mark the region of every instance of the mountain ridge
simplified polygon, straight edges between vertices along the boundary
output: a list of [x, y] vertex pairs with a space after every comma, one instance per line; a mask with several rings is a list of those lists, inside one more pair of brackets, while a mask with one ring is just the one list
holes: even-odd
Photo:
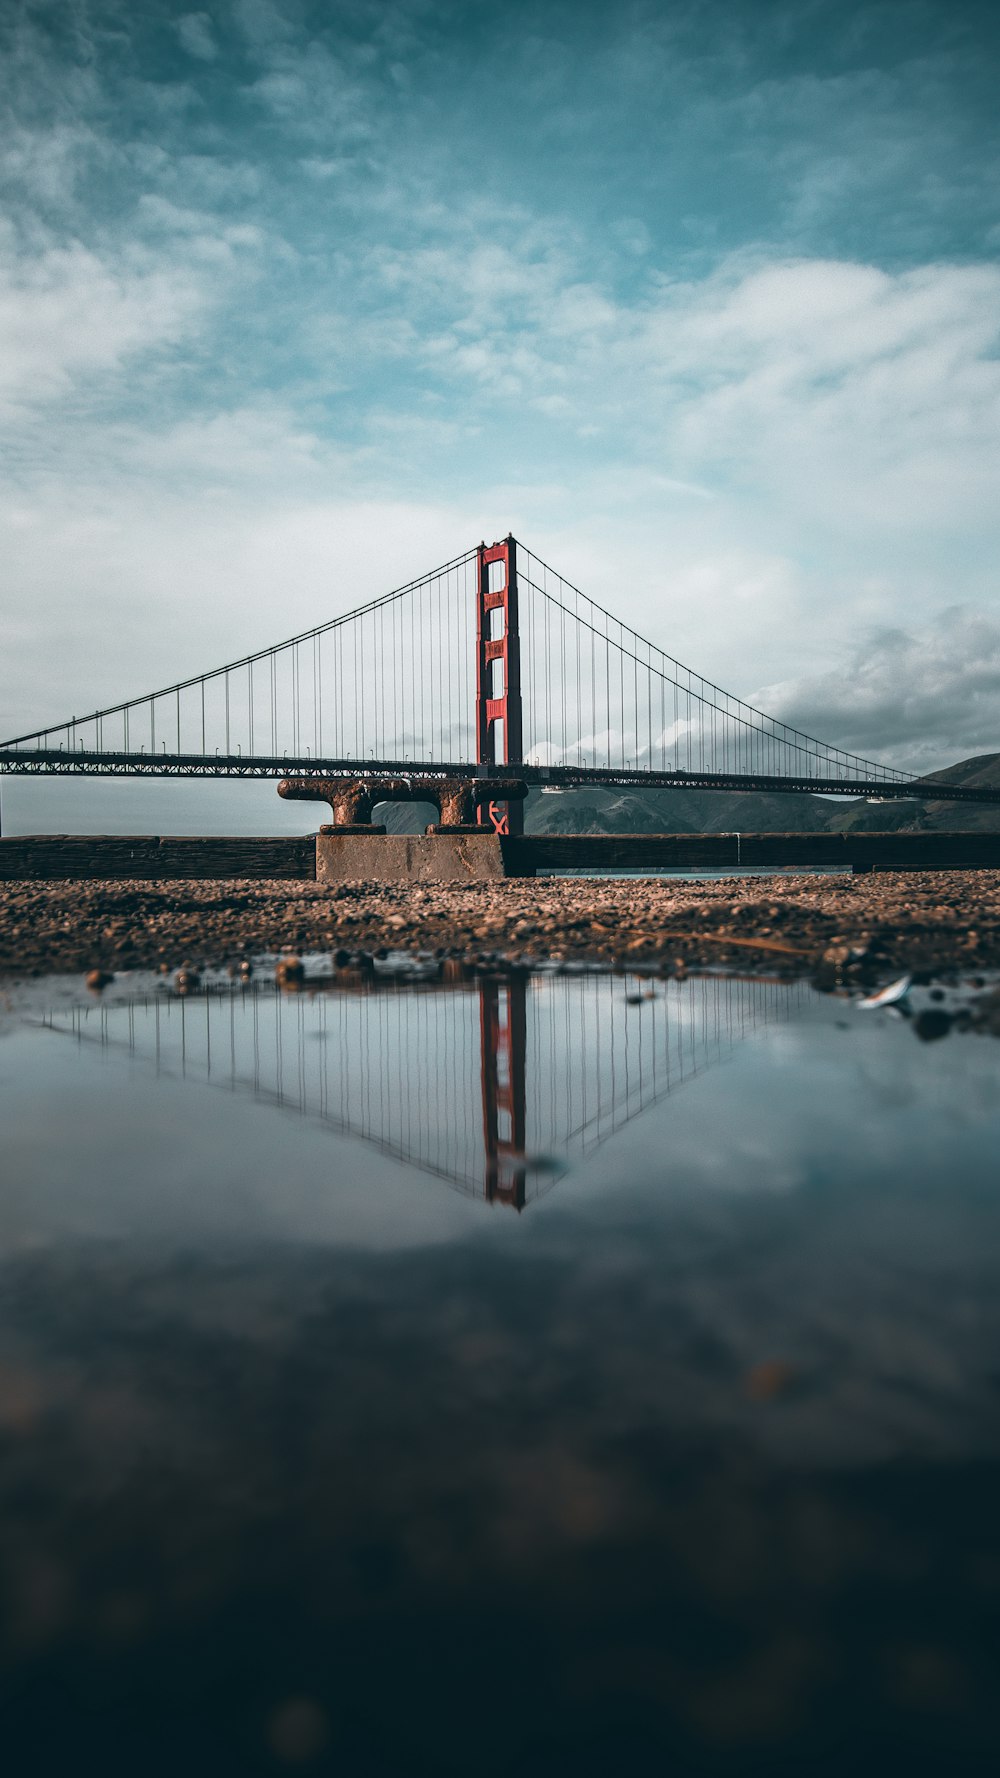
[[[567, 790], [531, 790], [525, 804], [525, 831], [529, 834], [638, 834], [647, 833], [1000, 831], [1000, 805], [962, 805], [923, 796], [919, 799], [872, 804], [866, 799], [830, 799], [802, 793], [774, 794], [686, 789], [650, 790], [607, 788], [587, 785]], [[921, 784], [948, 783], [1000, 787], [1000, 752], [958, 762], [922, 779]], [[438, 816], [432, 804], [381, 804], [377, 817], [391, 833], [419, 833]]]
[[[563, 792], [532, 791], [526, 803], [525, 831], [529, 833], [776, 832], [843, 832], [1000, 831], [1000, 804], [962, 805], [925, 796], [911, 800], [872, 803], [867, 799], [831, 799], [803, 793], [768, 793], [690, 790], [621, 790], [587, 786]], [[927, 775], [921, 784], [937, 782], [1000, 789], [1000, 753], [978, 755]]]

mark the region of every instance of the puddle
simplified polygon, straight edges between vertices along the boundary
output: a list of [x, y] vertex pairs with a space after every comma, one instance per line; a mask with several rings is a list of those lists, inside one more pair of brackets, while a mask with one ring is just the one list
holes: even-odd
[[580, 973], [474, 977], [428, 962], [409, 973], [390, 958], [362, 973], [308, 962], [304, 984], [209, 972], [183, 995], [172, 978], [124, 975], [95, 995], [76, 976], [9, 986], [0, 998], [3, 1175], [0, 1197], [0, 1559], [6, 1584], [0, 1698], [12, 1771], [57, 1771], [88, 1762], [104, 1772], [595, 1773], [882, 1770], [896, 1756], [915, 1771], [977, 1771], [1000, 1750], [993, 1696], [1000, 1554], [994, 1507], [1000, 1471], [1000, 1045], [986, 1033], [992, 986], [913, 984], [876, 1008], [796, 982], [705, 975], [676, 980]]

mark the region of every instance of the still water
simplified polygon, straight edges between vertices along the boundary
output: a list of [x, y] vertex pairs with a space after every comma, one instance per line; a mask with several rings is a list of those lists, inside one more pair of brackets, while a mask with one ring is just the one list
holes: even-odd
[[297, 994], [219, 977], [185, 998], [154, 977], [124, 976], [99, 998], [69, 979], [9, 987], [0, 998], [0, 1565], [3, 1593], [0, 1741], [10, 1773], [465, 1775], [985, 1772], [1000, 1753], [996, 1700], [1000, 1582], [1000, 1041], [968, 1031], [917, 1042], [916, 1022], [796, 983], [712, 977], [657, 983], [603, 975], [403, 981], [386, 972], [318, 978]]

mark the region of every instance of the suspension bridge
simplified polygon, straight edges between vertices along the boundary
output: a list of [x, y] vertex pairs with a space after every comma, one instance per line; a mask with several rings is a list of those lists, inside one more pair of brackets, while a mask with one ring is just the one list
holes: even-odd
[[[1000, 789], [952, 785], [883, 765], [791, 727], [700, 675], [614, 616], [511, 537], [481, 545], [393, 591], [280, 643], [125, 701], [50, 724], [0, 743], [0, 773], [65, 775], [260, 778], [396, 779], [414, 785], [515, 775], [527, 786], [599, 786], [812, 793], [888, 800], [926, 796], [957, 803], [1000, 802]], [[520, 832], [522, 807], [483, 798], [476, 819]]]

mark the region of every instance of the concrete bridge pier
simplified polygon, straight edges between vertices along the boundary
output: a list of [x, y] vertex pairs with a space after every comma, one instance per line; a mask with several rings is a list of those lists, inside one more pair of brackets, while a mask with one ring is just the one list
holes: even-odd
[[[511, 874], [499, 831], [480, 819], [484, 806], [522, 802], [528, 791], [524, 781], [512, 778], [414, 780], [399, 778], [330, 779], [299, 777], [281, 780], [277, 792], [283, 799], [327, 801], [332, 808], [333, 822], [320, 827], [316, 843], [316, 875], [318, 881], [337, 882], [363, 880], [393, 882], [490, 881]], [[370, 820], [375, 804], [387, 802], [435, 802], [441, 821], [428, 827], [424, 835], [391, 835]]]
[[[333, 826], [320, 831], [316, 839], [316, 879], [321, 882], [368, 881], [382, 883], [423, 883], [497, 881], [514, 873], [504, 860], [504, 840], [489, 829], [434, 830], [423, 835], [363, 834]], [[534, 875], [534, 871], [518, 870], [517, 875]]]

